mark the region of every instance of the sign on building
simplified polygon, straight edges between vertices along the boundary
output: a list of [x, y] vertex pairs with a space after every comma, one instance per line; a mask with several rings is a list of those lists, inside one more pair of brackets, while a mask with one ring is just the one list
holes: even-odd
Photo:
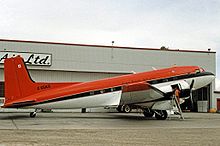
[[4, 63], [4, 60], [7, 58], [15, 57], [19, 55], [23, 58], [24, 58], [25, 63], [28, 65], [36, 65], [47, 66], [51, 66], [52, 64], [52, 54], [35, 53], [24, 52], [20, 52], [6, 51], [0, 51], [0, 63]]

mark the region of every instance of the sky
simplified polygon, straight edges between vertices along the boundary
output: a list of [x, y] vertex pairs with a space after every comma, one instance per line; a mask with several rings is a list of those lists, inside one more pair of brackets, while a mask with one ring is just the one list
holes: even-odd
[[220, 90], [220, 59], [220, 0], [0, 0], [0, 39], [7, 39], [29, 40], [38, 41], [46, 41], [70, 43], [105, 45], [111, 45], [111, 41], [115, 41], [114, 45], [119, 46], [142, 47], [149, 48], [159, 48], [165, 46], [171, 49], [203, 50], [207, 51], [209, 47], [212, 51], [216, 51], [217, 72], [216, 77], [217, 88]]

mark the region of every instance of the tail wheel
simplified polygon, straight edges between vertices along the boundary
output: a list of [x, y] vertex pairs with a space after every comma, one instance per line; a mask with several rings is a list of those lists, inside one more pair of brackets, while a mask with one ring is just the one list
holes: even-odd
[[156, 110], [155, 112], [155, 116], [157, 120], [165, 120], [166, 119], [168, 115], [166, 110]]
[[131, 106], [127, 105], [123, 105], [122, 110], [123, 108], [123, 112], [127, 113], [131, 112], [132, 108], [131, 110]]
[[31, 112], [30, 115], [31, 119], [32, 118], [36, 117], [36, 112]]

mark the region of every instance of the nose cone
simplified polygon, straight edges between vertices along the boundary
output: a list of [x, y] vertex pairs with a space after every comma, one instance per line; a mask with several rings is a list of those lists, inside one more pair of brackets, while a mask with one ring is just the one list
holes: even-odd
[[195, 90], [203, 87], [208, 85], [215, 79], [215, 75], [213, 73], [209, 72], [200, 72], [202, 73], [198, 73], [194, 76], [196, 77], [192, 79], [196, 80], [195, 81], [193, 88], [194, 90], [195, 88]]

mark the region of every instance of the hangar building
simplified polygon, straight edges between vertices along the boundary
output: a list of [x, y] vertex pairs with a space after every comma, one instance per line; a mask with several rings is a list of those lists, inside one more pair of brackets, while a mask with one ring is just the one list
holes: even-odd
[[[88, 81], [127, 74], [134, 72], [150, 71], [154, 68], [163, 68], [175, 65], [194, 65], [203, 67], [206, 70], [216, 74], [216, 53], [209, 50], [207, 51], [202, 51], [163, 49], [143, 48], [108, 46], [95, 45], [75, 44], [66, 43], [44, 42], [0, 39], [0, 97], [4, 97], [4, 80], [3, 63], [5, 58], [17, 55], [21, 55], [25, 60], [33, 80], [38, 81], [60, 82], [81, 81]], [[194, 107], [193, 111], [200, 111], [205, 112], [211, 108], [216, 108], [216, 99], [214, 96], [215, 83], [213, 83], [196, 91], [193, 93], [194, 99]], [[183, 105], [186, 110], [188, 105]]]

